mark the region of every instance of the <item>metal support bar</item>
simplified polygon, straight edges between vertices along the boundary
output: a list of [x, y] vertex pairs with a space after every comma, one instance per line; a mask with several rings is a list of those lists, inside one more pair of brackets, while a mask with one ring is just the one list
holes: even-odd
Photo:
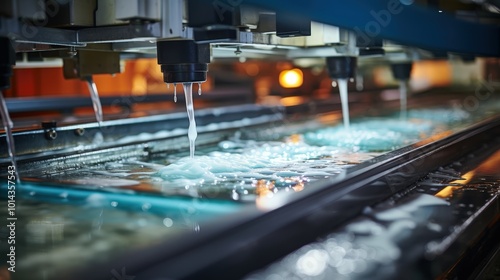
[[86, 44], [79, 42], [78, 37], [78, 32], [75, 30], [71, 30], [54, 28], [33, 26], [22, 22], [19, 28], [21, 32], [14, 34], [14, 38], [17, 43], [36, 43], [69, 46], [82, 47]]
[[416, 4], [405, 5], [395, 0], [364, 0], [342, 1], [323, 0], [313, 1], [289, 0], [285, 5], [280, 1], [258, 0], [248, 0], [245, 4], [253, 4], [267, 9], [278, 10], [300, 15], [304, 14], [309, 16], [312, 20], [353, 30], [366, 40], [380, 36], [385, 39], [392, 40], [401, 44], [419, 47], [425, 49], [486, 56], [500, 56], [500, 27], [496, 26], [458, 20], [449, 14], [427, 9]]
[[128, 25], [91, 28], [82, 29], [77, 32], [78, 36], [78, 43], [100, 43], [109, 42], [132, 41], [154, 40], [162, 35], [161, 32], [161, 23], [140, 23], [136, 24], [134, 23]]
[[183, 37], [183, 25], [182, 27], [183, 8], [182, 1], [176, 0], [166, 0], [162, 2], [161, 12], [162, 16], [161, 29], [161, 38], [168, 38]]

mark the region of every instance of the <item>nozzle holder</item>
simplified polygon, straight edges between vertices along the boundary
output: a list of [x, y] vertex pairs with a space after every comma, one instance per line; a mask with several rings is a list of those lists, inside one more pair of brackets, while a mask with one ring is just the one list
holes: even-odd
[[391, 69], [393, 77], [398, 80], [404, 80], [402, 81], [408, 80], [410, 79], [412, 68], [412, 62], [398, 62], [400, 63], [395, 63], [391, 64]]
[[10, 88], [11, 83], [10, 79], [13, 74], [12, 66], [15, 65], [15, 51], [13, 47], [9, 38], [5, 37], [0, 37], [0, 90]]
[[198, 44], [191, 40], [173, 40], [169, 41], [157, 41], [157, 53], [158, 63], [161, 67], [165, 83], [205, 82], [207, 78], [208, 64], [210, 61], [210, 44]]
[[357, 64], [357, 58], [353, 56], [340, 56], [336, 57], [326, 57], [326, 63], [330, 78], [335, 79], [343, 79], [354, 78]]
[[164, 76], [164, 81], [167, 83], [172, 83], [195, 82], [199, 82], [206, 81], [208, 69], [208, 64], [200, 63], [188, 63], [184, 64], [167, 64], [161, 65], [161, 70]]

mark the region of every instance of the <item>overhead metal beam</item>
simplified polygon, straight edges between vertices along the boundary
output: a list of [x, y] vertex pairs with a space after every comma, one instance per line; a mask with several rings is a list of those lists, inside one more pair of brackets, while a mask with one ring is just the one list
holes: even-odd
[[[457, 19], [451, 14], [428, 8], [415, 4], [405, 5], [398, 0], [352, 0], [348, 1], [322, 0], [305, 1], [301, 0], [288, 0], [285, 5], [282, 1], [272, 0], [244, 0], [245, 4], [251, 4], [268, 9], [284, 11], [298, 15], [306, 15], [314, 21], [332, 25], [352, 30], [358, 33], [367, 41], [378, 36], [402, 44], [435, 51], [443, 51], [462, 54], [468, 54], [480, 56], [500, 56], [500, 27], [493, 25], [481, 24]], [[244, 1], [231, 1], [237, 4]]]

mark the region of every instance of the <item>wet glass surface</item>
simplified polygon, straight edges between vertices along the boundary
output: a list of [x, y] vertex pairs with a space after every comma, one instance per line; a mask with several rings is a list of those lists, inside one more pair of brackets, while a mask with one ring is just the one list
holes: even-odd
[[[109, 262], [123, 253], [157, 244], [166, 238], [184, 232], [200, 232], [200, 224], [209, 222], [211, 218], [236, 212], [241, 207], [229, 201], [203, 201], [194, 198], [178, 197], [160, 197], [120, 192], [99, 192], [25, 183], [17, 187], [15, 244], [16, 248], [16, 272], [11, 279], [58, 279], [61, 275], [90, 262], [96, 263]], [[3, 252], [7, 252], [10, 245], [2, 241], [1, 248]], [[2, 227], [1, 236], [9, 235], [9, 229]], [[0, 218], [7, 220], [6, 211], [1, 213]], [[7, 210], [7, 202], [2, 200], [2, 207]]]
[[[40, 279], [50, 279], [54, 275], [77, 267], [89, 261], [108, 261], [122, 252], [151, 245], [181, 232], [203, 230], [202, 225], [212, 220], [237, 211], [247, 204], [258, 203], [259, 198], [271, 198], [277, 193], [302, 191], [311, 182], [337, 176], [350, 167], [382, 154], [445, 132], [450, 133], [477, 121], [468, 112], [456, 109], [440, 109], [432, 115], [429, 111], [409, 110], [409, 120], [405, 121], [389, 117], [353, 120], [349, 132], [340, 125], [312, 130], [305, 127], [288, 131], [278, 137], [281, 141], [262, 139], [242, 139], [238, 131], [232, 138], [213, 146], [197, 148], [195, 158], [189, 158], [189, 153], [184, 151], [167, 155], [156, 155], [150, 159], [132, 158], [90, 166], [83, 164], [78, 168], [60, 172], [50, 172], [38, 178], [42, 183], [26, 183], [20, 187], [18, 215], [19, 219], [19, 269], [40, 275]], [[23, 275], [16, 274], [17, 279], [25, 279]], [[315, 251], [310, 254], [319, 255], [324, 253]], [[3, 213], [0, 218], [6, 218]]]
[[[427, 109], [409, 110], [409, 120], [400, 120], [398, 114], [384, 118], [354, 119], [349, 130], [339, 124], [330, 125], [305, 123], [288, 130], [281, 127], [278, 135], [252, 139], [242, 138], [239, 130], [231, 138], [211, 146], [198, 147], [194, 159], [185, 151], [173, 154], [158, 154], [149, 159], [131, 158], [95, 165], [89, 165], [83, 162], [76, 168], [60, 172], [49, 172], [38, 179], [64, 185], [73, 185], [88, 188], [130, 190], [161, 195], [179, 195], [202, 198], [218, 198], [243, 202], [254, 202], [259, 195], [270, 195], [278, 191], [291, 192], [303, 189], [309, 182], [335, 177], [350, 167], [385, 153], [419, 141], [423, 143], [446, 136], [476, 121], [480, 118], [458, 108]], [[273, 134], [273, 128], [265, 128], [267, 134]], [[321, 127], [311, 130], [307, 126]]]

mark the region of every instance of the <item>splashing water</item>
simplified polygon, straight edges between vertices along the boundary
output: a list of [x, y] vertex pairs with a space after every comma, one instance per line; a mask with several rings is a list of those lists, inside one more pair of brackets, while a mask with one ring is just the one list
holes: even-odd
[[177, 100], [177, 94], [176, 85], [178, 84], [174, 83], [174, 101], [176, 104]]
[[346, 79], [338, 79], [338, 83], [340, 94], [341, 101], [342, 105], [342, 109], [343, 121], [345, 129], [349, 129], [350, 125], [349, 114], [348, 93], [348, 89], [347, 86], [348, 80]]
[[188, 135], [190, 146], [190, 158], [194, 158], [195, 146], [195, 141], [197, 137], [197, 133], [196, 124], [194, 116], [194, 111], [192, 95], [192, 83], [183, 83], [183, 85], [186, 101], [186, 106], [189, 120], [189, 124]]
[[[13, 165], [16, 172], [19, 172], [15, 156], [15, 148], [14, 141], [12, 133], [13, 124], [10, 118], [8, 111], [2, 92], [0, 90], [0, 112], [2, 119], [6, 135], [6, 140], [8, 148], [8, 153], [11, 159]], [[18, 175], [16, 179], [19, 183], [19, 176]]]
[[94, 112], [95, 112], [96, 119], [100, 127], [101, 126], [102, 126], [103, 119], [103, 115], [102, 108], [97, 89], [96, 85], [93, 80], [91, 76], [90, 76], [88, 77], [87, 78], [87, 83], [89, 90], [90, 95], [92, 100]]
[[407, 96], [408, 92], [407, 81], [401, 81], [399, 82], [400, 90], [400, 119], [404, 120], [407, 119]]
[[385, 119], [371, 120], [353, 123], [349, 130], [342, 127], [336, 127], [320, 129], [313, 132], [309, 132], [304, 135], [305, 142], [312, 145], [325, 146], [332, 146], [350, 148], [355, 151], [389, 151], [417, 141], [421, 139], [421, 135], [427, 135], [431, 133], [433, 129], [431, 122], [427, 121], [408, 121]]
[[341, 172], [343, 167], [359, 160], [368, 159], [373, 156], [368, 154], [353, 156], [353, 154], [334, 147], [318, 147], [309, 145], [305, 143], [260, 142], [248, 141], [239, 142], [224, 141], [218, 146], [225, 151], [216, 151], [193, 158], [186, 157], [178, 158], [172, 158], [172, 163], [160, 169], [154, 176], [161, 178], [164, 182], [168, 182], [170, 187], [201, 186], [208, 187], [216, 183], [219, 188], [232, 188], [236, 185], [238, 190], [254, 191], [257, 181], [262, 180], [278, 187], [292, 186], [306, 182], [335, 175]]
[[464, 122], [469, 120], [473, 117], [471, 114], [462, 108], [456, 108], [450, 109], [441, 108], [427, 109], [415, 109], [408, 111], [408, 117], [413, 118], [431, 121], [434, 123], [438, 123], [442, 124], [451, 125], [455, 123]]
[[201, 83], [198, 83], [198, 95], [201, 95], [202, 94]]

